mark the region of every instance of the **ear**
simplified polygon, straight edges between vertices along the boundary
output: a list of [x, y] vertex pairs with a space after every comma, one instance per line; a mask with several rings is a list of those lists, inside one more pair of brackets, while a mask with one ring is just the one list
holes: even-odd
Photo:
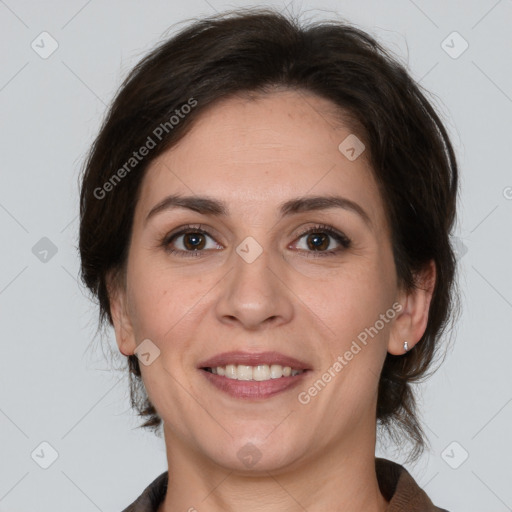
[[434, 261], [432, 259], [416, 278], [416, 287], [410, 292], [401, 292], [398, 302], [403, 306], [394, 322], [391, 332], [388, 344], [388, 353], [395, 355], [402, 355], [405, 353], [404, 348], [404, 342], [407, 341], [409, 351], [420, 340], [424, 333], [427, 325], [430, 305], [436, 281], [436, 269]]
[[126, 356], [134, 354], [136, 347], [135, 338], [133, 332], [133, 327], [127, 309], [126, 290], [124, 285], [119, 278], [112, 273], [107, 276], [107, 286], [110, 303], [110, 308], [117, 344], [121, 353]]

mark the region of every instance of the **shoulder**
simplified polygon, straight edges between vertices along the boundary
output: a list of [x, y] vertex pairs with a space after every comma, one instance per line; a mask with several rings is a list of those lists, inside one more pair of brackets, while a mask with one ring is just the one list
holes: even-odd
[[389, 503], [387, 510], [390, 512], [399, 512], [403, 511], [412, 512], [449, 512], [446, 510], [435, 506], [425, 492], [416, 482], [407, 470], [402, 465], [386, 459], [376, 457], [375, 461], [377, 478], [381, 492]]
[[157, 512], [157, 510], [164, 498], [167, 490], [168, 474], [168, 470], [158, 476], [154, 481], [149, 484], [135, 501], [121, 512]]

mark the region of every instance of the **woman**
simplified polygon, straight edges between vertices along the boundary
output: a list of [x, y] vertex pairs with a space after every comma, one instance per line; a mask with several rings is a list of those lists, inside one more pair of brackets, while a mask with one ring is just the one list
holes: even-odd
[[457, 164], [447, 133], [431, 105], [403, 67], [365, 32], [338, 22], [304, 26], [270, 10], [232, 12], [199, 20], [156, 48], [135, 67], [121, 87], [87, 159], [82, 180], [80, 242], [83, 280], [99, 301], [101, 321], [113, 325], [119, 350], [128, 358], [133, 406], [146, 418], [143, 428], [163, 428], [169, 467], [124, 511], [299, 511], [439, 511], [402, 465], [374, 456], [378, 424], [395, 438], [413, 442], [412, 461], [424, 450], [425, 438], [417, 417], [411, 384], [425, 375], [439, 349], [439, 339], [452, 313], [455, 261], [449, 238], [456, 212]]

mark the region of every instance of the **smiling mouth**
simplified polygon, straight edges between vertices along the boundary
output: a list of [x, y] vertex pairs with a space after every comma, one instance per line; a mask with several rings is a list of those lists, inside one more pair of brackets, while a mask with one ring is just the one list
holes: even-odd
[[307, 371], [277, 364], [270, 365], [266, 364], [254, 366], [239, 364], [229, 364], [224, 366], [208, 367], [200, 368], [207, 372], [234, 380], [245, 381], [267, 381], [284, 377], [294, 377]]

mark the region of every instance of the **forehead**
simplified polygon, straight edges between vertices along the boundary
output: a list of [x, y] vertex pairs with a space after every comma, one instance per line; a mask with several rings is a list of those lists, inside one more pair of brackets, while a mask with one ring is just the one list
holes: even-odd
[[201, 113], [191, 130], [173, 147], [162, 154], [150, 164], [143, 181], [138, 209], [139, 215], [145, 215], [152, 206], [171, 193], [204, 195], [213, 196], [229, 205], [234, 214], [254, 215], [260, 214], [291, 198], [308, 195], [339, 194], [363, 204], [371, 217], [382, 220], [382, 202], [365, 151], [356, 159], [348, 159], [343, 142], [355, 136], [348, 127], [333, 116], [334, 104], [313, 94], [295, 91], [281, 91], [252, 98], [232, 97], [218, 102]]

